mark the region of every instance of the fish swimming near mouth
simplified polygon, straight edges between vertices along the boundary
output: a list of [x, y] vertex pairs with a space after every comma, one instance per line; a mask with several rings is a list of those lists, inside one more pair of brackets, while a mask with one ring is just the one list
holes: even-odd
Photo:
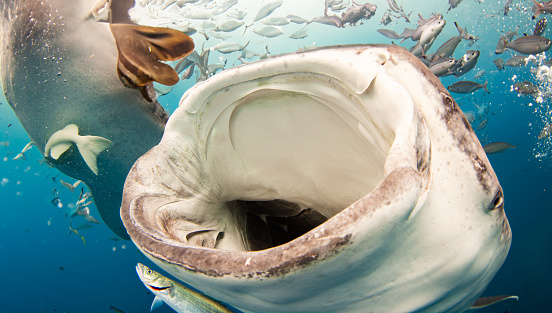
[[503, 193], [496, 176], [476, 135], [457, 104], [440, 82], [423, 63], [404, 49], [393, 45], [355, 45], [332, 47], [278, 56], [225, 70], [188, 90], [168, 122], [161, 142], [136, 161], [125, 182], [121, 215], [131, 239], [146, 256], [170, 274], [216, 299], [245, 312], [463, 312], [474, 304], [505, 260], [511, 241], [511, 232], [503, 208]]
[[232, 313], [233, 311], [217, 301], [166, 277], [140, 263], [136, 264], [136, 270], [139, 277], [148, 290], [156, 295], [151, 307], [151, 311], [165, 303], [179, 313], [199, 313], [203, 312], [216, 313]]
[[[136, 159], [160, 141], [168, 115], [156, 99], [148, 103], [137, 91], [124, 87], [119, 80], [117, 73], [118, 52], [116, 43], [107, 23], [98, 22], [88, 17], [93, 3], [85, 0], [15, 0], [11, 1], [0, 1], [1, 82], [7, 100], [21, 123], [39, 150], [44, 153], [47, 140], [57, 131], [71, 124], [77, 125], [81, 134], [103, 137], [113, 142], [113, 146], [97, 156], [98, 176], [91, 170], [73, 144], [58, 161], [48, 156], [47, 161], [69, 176], [83, 181], [91, 190], [100, 215], [106, 224], [120, 237], [129, 238], [120, 219], [119, 210], [123, 185], [127, 174]], [[111, 14], [114, 23], [124, 23], [130, 20], [126, 11], [135, 1], [111, 1]], [[135, 58], [150, 58], [136, 53]], [[163, 39], [156, 43], [163, 47]], [[122, 7], [123, 11], [114, 11]]]

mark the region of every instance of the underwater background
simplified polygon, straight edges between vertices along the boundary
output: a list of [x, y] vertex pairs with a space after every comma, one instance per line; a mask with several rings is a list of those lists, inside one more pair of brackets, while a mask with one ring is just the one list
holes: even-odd
[[[517, 54], [509, 49], [502, 55], [495, 55], [495, 49], [501, 35], [518, 27], [517, 36], [532, 35], [537, 21], [548, 14], [532, 19], [532, 0], [499, 1], [463, 0], [452, 10], [447, 0], [420, 1], [396, 0], [410, 20], [394, 16], [388, 26], [381, 23], [384, 13], [389, 11], [388, 1], [370, 1], [378, 7], [374, 16], [355, 25], [346, 25], [343, 29], [314, 22], [306, 26], [307, 36], [298, 40], [288, 37], [305, 26], [291, 23], [281, 27], [283, 34], [272, 38], [263, 37], [241, 26], [226, 39], [248, 45], [247, 49], [262, 54], [267, 50], [273, 55], [329, 45], [378, 43], [395, 43], [410, 49], [415, 44], [409, 39], [404, 41], [388, 39], [376, 31], [382, 28], [391, 29], [400, 34], [405, 27], [416, 28], [419, 13], [425, 18], [440, 12], [447, 23], [430, 50], [432, 52], [448, 39], [458, 35], [454, 22], [480, 39], [475, 41], [462, 39], [453, 56], [458, 59], [468, 50], [480, 50], [481, 54], [475, 68], [460, 78], [449, 76], [440, 79], [446, 87], [459, 80], [488, 81], [489, 94], [481, 89], [469, 94], [452, 94], [464, 112], [473, 117], [472, 125], [482, 143], [506, 142], [517, 147], [488, 156], [504, 190], [506, 213], [512, 229], [513, 239], [508, 257], [483, 296], [508, 294], [520, 296], [518, 303], [507, 307], [501, 303], [478, 312], [552, 312], [552, 226], [552, 137], [537, 138], [547, 123], [552, 123], [552, 75], [545, 63], [551, 51], [539, 55], [526, 65], [498, 70], [493, 61], [500, 57], [505, 60]], [[71, 191], [61, 185], [61, 180], [72, 184], [76, 181], [42, 162], [42, 153], [33, 147], [25, 153], [25, 158], [13, 159], [30, 140], [3, 96], [0, 106], [0, 263], [2, 280], [0, 313], [19, 312], [114, 312], [113, 307], [124, 312], [149, 312], [154, 295], [150, 294], [136, 276], [135, 267], [137, 261], [159, 270], [137, 250], [132, 242], [118, 239], [104, 224], [91, 224], [81, 217], [75, 217], [72, 223], [85, 240], [70, 231], [68, 214], [77, 202], [82, 185]], [[271, 16], [297, 15], [309, 20], [324, 13], [324, 0], [283, 0], [283, 5], [274, 11]], [[136, 17], [140, 24], [161, 25], [161, 17], [174, 20], [179, 18], [163, 7], [172, 1], [137, 1]], [[197, 73], [158, 99], [169, 112], [174, 111], [184, 91], [196, 82]], [[254, 0], [240, 0], [233, 8], [248, 12], [243, 21], [251, 23], [262, 2]], [[240, 52], [225, 54], [211, 51], [209, 63], [226, 62], [225, 68], [240, 64]], [[539, 97], [517, 94], [512, 87], [515, 82], [529, 81], [540, 89]], [[197, 33], [192, 35], [198, 52], [223, 41]], [[174, 312], [167, 305], [154, 312]], [[91, 204], [91, 215], [99, 219], [96, 208]], [[552, 37], [548, 26], [542, 36]], [[511, 8], [506, 16], [504, 10], [507, 2]]]

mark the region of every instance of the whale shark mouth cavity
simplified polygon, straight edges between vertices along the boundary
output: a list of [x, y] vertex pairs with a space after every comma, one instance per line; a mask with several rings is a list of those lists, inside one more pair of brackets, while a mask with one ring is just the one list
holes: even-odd
[[[503, 209], [501, 188], [475, 135], [459, 108], [436, 78], [405, 50], [391, 46], [344, 46], [281, 56], [224, 71], [188, 90], [168, 122], [161, 142], [138, 160], [126, 180], [120, 214], [130, 236], [139, 249], [168, 272], [210, 295], [245, 311], [304, 311], [306, 307], [316, 312], [356, 311], [367, 306], [374, 310], [407, 311], [460, 311], [470, 306], [483, 291], [505, 259], [511, 240], [509, 227]], [[396, 296], [406, 301], [396, 304]]]

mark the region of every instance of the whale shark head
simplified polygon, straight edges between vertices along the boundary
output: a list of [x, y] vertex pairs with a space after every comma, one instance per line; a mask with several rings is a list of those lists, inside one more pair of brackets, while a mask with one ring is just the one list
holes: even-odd
[[473, 130], [456, 103], [434, 75], [411, 54], [396, 46], [361, 45], [333, 47], [275, 57], [224, 71], [189, 89], [168, 122], [161, 142], [137, 161], [126, 179], [121, 210], [123, 222], [132, 240], [142, 252], [169, 273], [215, 298], [247, 312], [346, 312], [375, 311], [459, 312], [469, 308], [484, 290], [506, 258], [511, 240], [511, 232], [504, 212], [501, 186]]

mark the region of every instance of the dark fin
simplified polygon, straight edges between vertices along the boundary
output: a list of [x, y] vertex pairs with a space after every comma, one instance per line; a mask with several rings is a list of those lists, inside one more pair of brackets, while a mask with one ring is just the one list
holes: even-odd
[[506, 47], [505, 46], [508, 42], [501, 36], [500, 35], [500, 39], [498, 44], [497, 45], [495, 52], [495, 54], [500, 54], [504, 53]]
[[534, 15], [533, 13], [532, 18], [533, 20], [543, 12], [542, 9], [543, 5], [536, 1], [537, 0], [532, 0], [532, 1], [534, 4], [533, 8], [534, 12]]
[[140, 87], [139, 88], [141, 94], [147, 102], [152, 102], [157, 99], [157, 95], [156, 94], [155, 89], [152, 83], [151, 83], [144, 86]]
[[488, 83], [488, 79], [483, 85], [482, 87], [487, 93], [491, 93], [490, 92], [487, 87]]
[[506, 295], [500, 295], [502, 296], [483, 297], [478, 299], [470, 308], [471, 309], [480, 309], [497, 303], [502, 302], [506, 305], [517, 303], [518, 299], [518, 296]]
[[111, 15], [112, 23], [128, 23], [128, 24], [132, 23], [128, 11], [135, 6], [135, 0], [115, 0], [117, 1], [112, 1], [111, 6]]
[[135, 88], [139, 88], [145, 86], [154, 81], [166, 85], [174, 85], [179, 81], [179, 77], [175, 70], [170, 66], [159, 61], [173, 61], [187, 56], [194, 50], [194, 44], [191, 38], [187, 35], [178, 31], [166, 28], [121, 24], [109, 24], [117, 45], [119, 58], [117, 68], [118, 73], [121, 80], [126, 87]]

